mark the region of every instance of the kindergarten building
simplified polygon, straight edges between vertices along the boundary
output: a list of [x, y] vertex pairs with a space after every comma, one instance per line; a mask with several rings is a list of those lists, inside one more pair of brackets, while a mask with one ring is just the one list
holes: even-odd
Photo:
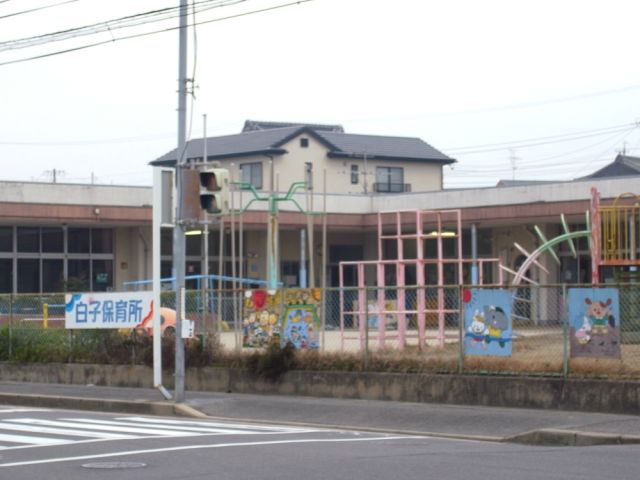
[[[258, 193], [286, 192], [291, 184], [305, 180], [305, 172], [310, 171], [314, 190], [294, 194], [297, 205], [319, 214], [308, 216], [291, 203], [279, 204], [279, 279], [287, 286], [301, 285], [301, 271], [313, 275], [306, 283], [319, 286], [324, 265], [328, 287], [339, 285], [339, 262], [377, 259], [380, 247], [385, 258], [396, 258], [399, 242], [378, 240], [378, 212], [408, 210], [460, 210], [461, 240], [443, 241], [440, 254], [426, 244], [423, 257], [442, 257], [472, 256], [472, 230], [478, 258], [496, 258], [505, 267], [516, 272], [527, 256], [542, 243], [535, 227], [549, 240], [565, 232], [562, 216], [570, 231], [587, 228], [592, 188], [598, 189], [602, 205], [610, 204], [623, 194], [640, 194], [639, 159], [622, 156], [591, 176], [568, 182], [507, 182], [492, 188], [444, 190], [442, 184], [443, 167], [456, 161], [420, 139], [348, 134], [338, 125], [303, 125], [248, 121], [240, 134], [189, 141], [186, 157], [194, 168], [202, 165], [206, 142], [207, 162], [217, 161], [230, 170], [233, 179], [252, 184]], [[151, 278], [152, 187], [143, 187], [0, 181], [0, 293], [45, 293], [72, 290], [108, 291], [122, 289], [124, 283]], [[259, 280], [266, 278], [266, 205], [256, 201], [245, 213], [226, 217], [221, 228], [213, 224], [207, 235], [187, 235], [186, 275], [202, 274], [208, 261], [208, 271], [217, 275], [221, 261], [223, 274]], [[528, 278], [541, 284], [592, 282], [590, 250], [586, 237], [575, 241], [575, 255], [567, 242], [557, 245], [558, 264], [549, 257], [539, 259], [546, 269], [532, 268]], [[600, 282], [627, 280], [635, 276], [634, 268], [623, 265], [602, 268]], [[169, 227], [162, 232], [162, 277], [171, 276], [172, 231]], [[625, 247], [630, 258], [640, 254], [637, 209], [628, 220], [630, 242]], [[470, 283], [471, 271], [444, 268], [445, 283]], [[496, 283], [500, 277], [499, 266], [489, 263], [483, 273], [484, 283]], [[171, 168], [175, 163], [175, 152], [169, 152], [152, 163], [152, 168]], [[234, 192], [234, 209], [239, 210], [251, 200], [248, 192]], [[355, 271], [344, 269], [343, 285], [355, 284]], [[326, 258], [323, 262], [322, 228], [323, 216], [326, 212]], [[441, 230], [456, 230], [454, 220], [446, 220]], [[415, 283], [412, 273], [407, 271], [404, 285]], [[627, 195], [623, 201], [635, 205], [637, 198]], [[367, 285], [376, 285], [376, 276], [368, 276]], [[413, 255], [408, 241], [403, 255]], [[302, 258], [302, 242], [308, 245]]]

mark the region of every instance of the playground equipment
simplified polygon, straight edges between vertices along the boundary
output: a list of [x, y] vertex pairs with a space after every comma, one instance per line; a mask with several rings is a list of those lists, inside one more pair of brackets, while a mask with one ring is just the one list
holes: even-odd
[[[384, 347], [387, 340], [397, 340], [399, 348], [405, 348], [408, 339], [417, 338], [419, 348], [423, 347], [428, 339], [435, 339], [440, 347], [448, 337], [445, 329], [447, 314], [459, 315], [459, 298], [447, 298], [445, 287], [464, 286], [464, 265], [470, 264], [478, 268], [479, 276], [475, 285], [484, 285], [484, 264], [495, 265], [498, 274], [497, 285], [503, 285], [503, 273], [512, 274], [511, 285], [517, 287], [524, 282], [537, 287], [537, 282], [526, 273], [532, 266], [550, 272], [539, 260], [544, 253], [549, 254], [557, 264], [561, 263], [554, 247], [566, 241], [573, 256], [577, 256], [575, 240], [587, 237], [591, 254], [592, 284], [599, 285], [603, 266], [640, 267], [640, 197], [627, 193], [620, 195], [609, 205], [601, 205], [599, 192], [592, 187], [590, 209], [585, 214], [586, 229], [571, 231], [565, 216], [561, 214], [562, 233], [549, 240], [538, 226], [533, 227], [541, 243], [532, 253], [517, 243], [513, 246], [526, 257], [516, 272], [501, 264], [497, 258], [481, 259], [462, 259], [462, 226], [460, 210], [409, 210], [378, 213], [378, 256], [376, 260], [339, 262], [340, 297], [340, 325], [342, 348], [346, 339], [359, 339], [362, 348], [368, 347], [369, 340], [377, 341], [378, 348]], [[345, 268], [354, 268], [356, 301], [346, 298]], [[519, 303], [532, 301], [519, 295], [514, 289], [512, 316], [517, 317]], [[427, 334], [427, 317], [437, 317], [437, 331], [435, 336]], [[435, 255], [425, 259], [425, 250], [431, 241], [435, 242]], [[444, 255], [446, 242], [455, 242], [452, 255]], [[416, 319], [417, 332], [408, 330], [409, 319]], [[357, 329], [355, 334], [346, 329], [349, 318]], [[429, 299], [425, 292], [436, 290], [435, 298]], [[412, 274], [416, 280], [407, 286], [406, 279]], [[415, 291], [415, 306], [411, 301], [409, 293]], [[398, 325], [395, 329], [388, 329], [392, 321]], [[388, 249], [388, 241], [396, 245]], [[372, 332], [368, 331], [372, 325], [376, 329]], [[385, 256], [385, 251], [393, 252]]]
[[576, 258], [576, 251], [573, 240], [587, 236], [590, 250], [592, 271], [591, 276], [593, 285], [599, 285], [601, 281], [601, 273], [602, 267], [610, 266], [619, 267], [635, 267], [640, 266], [638, 255], [640, 248], [640, 197], [630, 193], [624, 193], [620, 195], [609, 205], [602, 205], [599, 193], [596, 188], [591, 188], [590, 211], [585, 213], [586, 223], [586, 230], [570, 232], [565, 217], [561, 214], [561, 222], [564, 232], [555, 238], [548, 240], [536, 225], [535, 230], [542, 243], [535, 251], [529, 253], [516, 243], [513, 245], [528, 257], [516, 272], [503, 266], [499, 268], [514, 275], [511, 284], [519, 285], [523, 280], [531, 284], [538, 284], [525, 274], [533, 264], [548, 273], [547, 269], [536, 260], [544, 253], [549, 253], [556, 263], [560, 265], [560, 261], [554, 249], [555, 246], [563, 242], [568, 242], [572, 255]]
[[[419, 348], [423, 347], [428, 339], [436, 339], [438, 345], [443, 347], [447, 336], [445, 329], [447, 314], [459, 314], [459, 298], [447, 298], [445, 287], [464, 284], [464, 264], [478, 267], [479, 274], [478, 284], [484, 284], [484, 264], [499, 264], [498, 258], [466, 259], [462, 257], [462, 232], [461, 209], [451, 210], [410, 210], [378, 212], [378, 259], [369, 261], [348, 261], [339, 263], [340, 301], [340, 328], [342, 349], [346, 340], [359, 338], [362, 348], [371, 340], [377, 341], [378, 347], [383, 348], [387, 340], [397, 340], [399, 348], [405, 348], [408, 338], [417, 338]], [[355, 268], [355, 282], [357, 286], [357, 302], [347, 302], [345, 298], [345, 271], [347, 267]], [[367, 296], [367, 279], [371, 280], [376, 279], [374, 305], [371, 309]], [[435, 336], [427, 334], [427, 317], [437, 317], [437, 332]], [[358, 329], [356, 336], [345, 330], [347, 317], [354, 319]], [[397, 258], [385, 258], [385, 244], [389, 240]], [[372, 314], [376, 316], [377, 331], [369, 335], [369, 318]], [[387, 329], [388, 319], [395, 317], [397, 327], [393, 332]], [[455, 242], [452, 247], [453, 255], [445, 256], [445, 242]], [[434, 248], [435, 243], [436, 258], [425, 258], [425, 249]], [[409, 317], [416, 319], [417, 332], [408, 330]], [[415, 282], [407, 289], [405, 279], [410, 275], [415, 277]], [[435, 291], [435, 298], [429, 300], [425, 294], [427, 289], [431, 292]], [[415, 292], [415, 307], [409, 299], [408, 292]], [[393, 302], [386, 298], [390, 291], [396, 293]], [[502, 284], [502, 270], [498, 269], [498, 284]]]

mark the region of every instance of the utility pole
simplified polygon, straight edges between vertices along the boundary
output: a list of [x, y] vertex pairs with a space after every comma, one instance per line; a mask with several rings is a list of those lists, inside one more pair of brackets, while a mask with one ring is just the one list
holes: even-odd
[[184, 315], [185, 263], [185, 226], [183, 222], [183, 176], [186, 163], [186, 112], [187, 80], [186, 76], [187, 66], [187, 21], [188, 15], [187, 0], [180, 0], [179, 43], [178, 109], [178, 142], [176, 166], [176, 194], [177, 202], [173, 244], [173, 265], [175, 280], [175, 306], [176, 313], [175, 336], [175, 387], [174, 398], [177, 403], [183, 402], [185, 397], [184, 388], [185, 367], [184, 350], [184, 343], [182, 337], [182, 319]]
[[516, 163], [518, 159], [519, 161], [519, 157], [517, 157], [515, 153], [515, 149], [511, 148], [509, 149], [510, 153], [510, 157], [509, 158], [511, 163], [512, 173], [512, 180], [515, 180], [516, 174], [515, 174], [517, 166]]

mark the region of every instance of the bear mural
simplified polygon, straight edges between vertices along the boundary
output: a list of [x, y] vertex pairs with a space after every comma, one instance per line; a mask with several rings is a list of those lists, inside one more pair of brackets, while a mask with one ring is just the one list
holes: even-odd
[[568, 290], [568, 298], [570, 329], [570, 351], [572, 357], [601, 357], [620, 358], [620, 344], [619, 303], [618, 290], [611, 288], [597, 289], [587, 288], [583, 289], [577, 288]]

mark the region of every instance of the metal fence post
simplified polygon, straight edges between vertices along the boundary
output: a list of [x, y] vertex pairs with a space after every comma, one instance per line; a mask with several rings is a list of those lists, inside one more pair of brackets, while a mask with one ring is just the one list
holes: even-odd
[[10, 361], [13, 355], [13, 305], [14, 299], [13, 294], [10, 295], [9, 314], [9, 340], [8, 355]]
[[562, 290], [563, 306], [562, 310], [563, 316], [562, 320], [563, 342], [563, 353], [562, 374], [565, 379], [568, 376], [569, 370], [569, 344], [568, 346], [569, 338], [569, 321], [568, 314], [567, 297], [567, 293], [566, 284], [562, 283]]
[[459, 336], [458, 341], [458, 374], [462, 374], [464, 370], [464, 332], [465, 326], [463, 300], [462, 296], [464, 287], [458, 287], [458, 300], [459, 304], [458, 323], [459, 330], [458, 333]]
[[[364, 319], [365, 324], [364, 327], [364, 334], [365, 332], [364, 338], [363, 363], [363, 367], [366, 372], [369, 368], [369, 322], [367, 305], [366, 302], [364, 307], [366, 312]], [[365, 291], [365, 299], [366, 297], [366, 289]], [[360, 317], [361, 322], [363, 317]]]

